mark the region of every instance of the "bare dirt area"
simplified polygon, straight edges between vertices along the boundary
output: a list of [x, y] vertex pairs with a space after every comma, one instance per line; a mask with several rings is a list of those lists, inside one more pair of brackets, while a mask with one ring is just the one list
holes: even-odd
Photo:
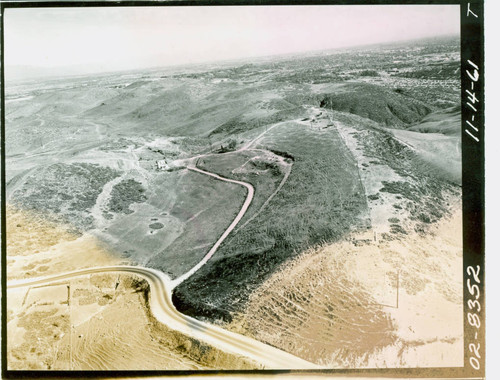
[[111, 265], [126, 262], [123, 258], [109, 251], [100, 241], [90, 234], [76, 234], [72, 227], [46, 218], [43, 214], [31, 211], [24, 211], [12, 206], [7, 206], [7, 266], [8, 280], [35, 277], [46, 276], [88, 267]]
[[256, 364], [221, 352], [158, 324], [150, 314], [147, 303], [148, 286], [145, 281], [133, 276], [116, 274], [95, 274], [44, 286], [24, 288], [9, 291], [8, 319], [8, 356], [10, 369], [96, 370], [172, 369], [183, 370], [222, 368], [256, 368]]
[[451, 218], [443, 219], [426, 237], [414, 233], [401, 240], [360, 242], [359, 236], [353, 235], [352, 240], [324, 246], [304, 253], [267, 280], [251, 297], [246, 310], [226, 328], [245, 333], [316, 363], [335, 368], [366, 368], [462, 366], [463, 351], [461, 290], [462, 286], [461, 213], [457, 210]]
[[[145, 266], [163, 272], [164, 283], [191, 275], [173, 290], [172, 301], [180, 313], [243, 333], [317, 364], [340, 368], [433, 366], [456, 366], [462, 357], [461, 308], [461, 244], [459, 207], [461, 194], [459, 38], [445, 38], [379, 46], [229, 62], [78, 77], [63, 77], [6, 86], [7, 272], [9, 281], [40, 277], [85, 268], [113, 265]], [[83, 277], [43, 287], [9, 291], [9, 364], [14, 369], [245, 369], [259, 366], [164, 328], [149, 313], [147, 284], [133, 277], [115, 275]]]

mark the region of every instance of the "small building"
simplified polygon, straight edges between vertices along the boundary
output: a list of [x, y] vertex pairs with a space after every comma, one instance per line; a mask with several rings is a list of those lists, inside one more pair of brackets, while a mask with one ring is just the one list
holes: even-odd
[[160, 170], [168, 170], [169, 168], [165, 160], [157, 160], [156, 163], [157, 169]]

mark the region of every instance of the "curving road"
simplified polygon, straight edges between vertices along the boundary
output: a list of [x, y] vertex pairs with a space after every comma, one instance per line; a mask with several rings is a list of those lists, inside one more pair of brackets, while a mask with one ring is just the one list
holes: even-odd
[[230, 225], [220, 237], [210, 250], [199, 263], [183, 275], [172, 281], [174, 287], [175, 287], [195, 273], [198, 270], [211, 258], [220, 245], [226, 238], [229, 234], [236, 226], [246, 212], [252, 201], [254, 193], [254, 189], [251, 184], [241, 181], [234, 180], [222, 177], [216, 174], [202, 170], [192, 166], [188, 166], [187, 169], [209, 176], [210, 176], [222, 181], [238, 184], [245, 187], [248, 190], [246, 199], [238, 214]]
[[84, 269], [52, 276], [34, 279], [12, 281], [8, 283], [8, 289], [47, 284], [84, 275], [107, 272], [125, 272], [137, 275], [149, 281], [151, 291], [149, 301], [151, 310], [156, 319], [170, 328], [207, 343], [224, 351], [249, 358], [269, 369], [317, 369], [321, 367], [295, 356], [245, 336], [231, 332], [210, 324], [202, 322], [178, 312], [172, 302], [172, 289], [171, 282], [166, 274], [156, 270], [148, 268], [129, 266], [110, 266]]
[[[247, 196], [242, 207], [236, 217], [200, 262], [189, 271], [172, 281], [165, 273], [153, 269], [133, 266], [119, 266], [99, 267], [79, 270], [53, 276], [27, 280], [12, 281], [8, 283], [8, 289], [46, 284], [79, 276], [107, 272], [128, 272], [139, 276], [147, 280], [150, 285], [150, 308], [156, 319], [170, 328], [207, 343], [224, 351], [249, 358], [269, 369], [317, 369], [321, 367], [278, 349], [248, 337], [225, 330], [221, 328], [195, 319], [178, 312], [172, 302], [172, 290], [202, 267], [213, 255], [221, 244], [244, 216], [253, 199], [254, 189], [251, 184], [222, 177], [218, 175], [189, 165], [187, 169], [209, 176], [219, 180], [244, 186], [247, 190]], [[257, 137], [262, 136], [265, 132]]]

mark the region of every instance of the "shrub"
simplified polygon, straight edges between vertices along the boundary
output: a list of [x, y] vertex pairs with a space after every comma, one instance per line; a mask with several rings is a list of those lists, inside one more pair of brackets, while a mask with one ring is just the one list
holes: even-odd
[[109, 210], [116, 213], [121, 213], [129, 214], [133, 212], [129, 207], [132, 203], [140, 203], [145, 202], [146, 198], [144, 194], [145, 190], [141, 184], [137, 181], [133, 179], [129, 179], [121, 182], [114, 186], [111, 192], [111, 198], [109, 202]]

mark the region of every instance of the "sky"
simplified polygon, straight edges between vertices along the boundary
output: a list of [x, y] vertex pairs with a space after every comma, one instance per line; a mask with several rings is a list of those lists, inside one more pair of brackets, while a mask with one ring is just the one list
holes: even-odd
[[146, 68], [299, 52], [414, 39], [442, 35], [460, 35], [460, 13], [458, 5], [353, 5], [347, 6], [324, 5], [320, 6], [221, 6], [199, 7], [138, 7], [5, 9], [5, 66], [29, 66], [64, 71], [70, 67], [97, 72]]

